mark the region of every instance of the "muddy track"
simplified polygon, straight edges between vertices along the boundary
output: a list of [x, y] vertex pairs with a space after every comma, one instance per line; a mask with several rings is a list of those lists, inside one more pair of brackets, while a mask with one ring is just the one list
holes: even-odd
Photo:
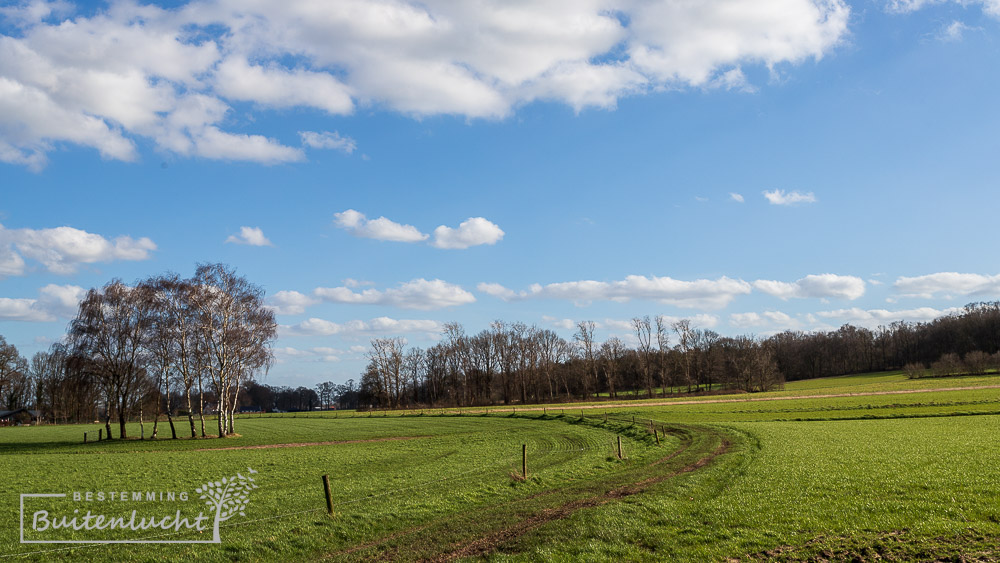
[[[467, 557], [481, 556], [493, 552], [501, 546], [526, 534], [534, 529], [547, 523], [569, 517], [578, 510], [598, 506], [642, 492], [654, 485], [683, 474], [695, 471], [707, 465], [730, 448], [730, 442], [722, 436], [722, 442], [715, 450], [695, 462], [675, 471], [617, 487], [600, 495], [568, 502], [557, 507], [546, 509], [507, 528], [458, 545], [453, 545], [451, 550], [429, 560], [439, 562], [451, 561]], [[685, 445], [667, 456], [658, 460], [651, 465], [661, 464], [679, 455], [691, 446], [690, 439]]]

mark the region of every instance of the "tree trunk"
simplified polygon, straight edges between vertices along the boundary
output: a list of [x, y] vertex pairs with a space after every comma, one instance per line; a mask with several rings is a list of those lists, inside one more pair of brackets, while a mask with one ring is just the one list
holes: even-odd
[[193, 413], [193, 408], [191, 398], [191, 386], [187, 385], [185, 389], [186, 397], [186, 403], [188, 414], [188, 418], [190, 425], [191, 434], [191, 438], [196, 438], [196, 430]]
[[199, 402], [199, 417], [201, 429], [201, 436], [202, 438], [206, 437], [205, 421], [204, 416], [204, 401], [202, 383], [200, 375], [198, 382]]
[[172, 439], [177, 439], [177, 435], [176, 430], [172, 416], [171, 408], [170, 403], [170, 397], [169, 382], [167, 386], [166, 403], [166, 414], [171, 431]]

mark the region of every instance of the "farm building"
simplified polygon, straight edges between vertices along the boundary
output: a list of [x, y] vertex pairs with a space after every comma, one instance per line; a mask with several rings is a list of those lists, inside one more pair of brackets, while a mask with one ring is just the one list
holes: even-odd
[[21, 408], [20, 409], [0, 411], [0, 426], [12, 426], [19, 425], [36, 424], [41, 421], [41, 415], [40, 411]]

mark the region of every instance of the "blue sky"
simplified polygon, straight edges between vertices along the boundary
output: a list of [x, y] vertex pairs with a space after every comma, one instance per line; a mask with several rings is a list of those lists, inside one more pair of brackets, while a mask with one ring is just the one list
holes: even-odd
[[415, 345], [432, 345], [441, 323], [455, 320], [474, 333], [496, 318], [539, 325], [571, 338], [573, 321], [597, 320], [600, 337], [627, 335], [631, 316], [663, 314], [726, 334], [833, 329], [847, 322], [872, 327], [898, 320], [926, 321], [970, 302], [1000, 297], [994, 228], [998, 199], [1000, 3], [966, 2], [628, 2], [439, 3], [298, 1], [277, 3], [216, 0], [166, 4], [37, 2], [6, 4], [0, 26], [0, 333], [28, 356], [61, 336], [81, 291], [118, 277], [128, 281], [170, 270], [189, 275], [198, 261], [226, 262], [265, 288], [282, 324], [270, 384], [297, 385], [358, 377], [370, 337], [400, 335]]

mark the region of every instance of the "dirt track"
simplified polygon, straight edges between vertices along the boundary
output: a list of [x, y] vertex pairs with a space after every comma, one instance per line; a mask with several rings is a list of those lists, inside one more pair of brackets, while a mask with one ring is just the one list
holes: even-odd
[[[602, 505], [612, 501], [642, 492], [651, 486], [682, 474], [694, 471], [711, 463], [714, 459], [728, 450], [731, 444], [724, 438], [718, 447], [695, 462], [675, 471], [630, 484], [617, 487], [603, 494], [569, 502], [554, 508], [545, 509], [526, 519], [519, 521], [515, 525], [458, 545], [453, 545], [451, 550], [431, 560], [437, 562], [444, 562], [469, 557], [482, 556], [495, 551], [504, 544], [522, 536], [534, 529], [549, 522], [566, 518], [578, 510]], [[669, 455], [656, 461], [651, 465], [657, 465], [672, 459], [686, 450], [691, 444], [686, 442], [682, 447]]]
[[[948, 391], [956, 391], [986, 389], [1000, 389], [1000, 385], [956, 387], [925, 389], [863, 392], [857, 393], [816, 394], [781, 397], [765, 397], [738, 399], [715, 399], [647, 402], [646, 400], [638, 400], [626, 402], [591, 404], [576, 404], [572, 406], [544, 407], [531, 407], [515, 408], [520, 412], [530, 412], [541, 411], [551, 408], [554, 412], [565, 411], [574, 411], [580, 409], [591, 409], [682, 405], [724, 403], [759, 402], [806, 399], [870, 396], [894, 395]], [[461, 413], [486, 413], [488, 410], [468, 410], [463, 409]], [[488, 411], [496, 413], [508, 412], [507, 408]]]

